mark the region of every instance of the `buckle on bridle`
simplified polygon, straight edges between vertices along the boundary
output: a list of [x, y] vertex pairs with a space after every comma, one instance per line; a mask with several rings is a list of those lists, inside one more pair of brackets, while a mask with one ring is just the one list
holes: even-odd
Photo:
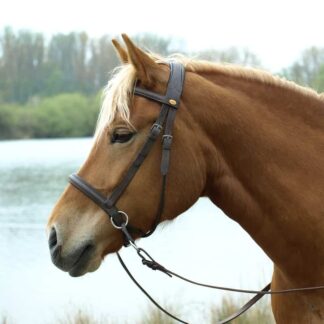
[[169, 150], [171, 149], [172, 139], [173, 141], [173, 136], [171, 135], [163, 135], [162, 140], [162, 146], [164, 150]]
[[158, 137], [162, 129], [162, 125], [158, 124], [159, 123], [154, 123], [151, 128], [150, 134], [152, 139], [153, 138], [154, 139]]
[[118, 211], [118, 214], [123, 216], [126, 219], [119, 225], [117, 225], [114, 220], [114, 217], [110, 217], [111, 222], [113, 226], [117, 229], [119, 229], [119, 230], [123, 228], [124, 225], [126, 227], [128, 224], [128, 220], [129, 220], [128, 216], [125, 212], [121, 211]]

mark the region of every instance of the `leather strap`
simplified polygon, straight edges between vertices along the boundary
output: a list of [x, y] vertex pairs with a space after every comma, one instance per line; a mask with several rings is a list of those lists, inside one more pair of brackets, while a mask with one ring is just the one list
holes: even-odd
[[131, 273], [126, 265], [118, 252], [116, 253], [118, 258], [118, 259], [122, 266], [125, 271], [130, 278], [135, 284], [147, 297], [154, 305], [164, 313], [170, 317], [181, 323], [188, 324], [190, 324], [189, 323], [182, 320], [169, 312], [153, 299], [153, 298], [139, 283], [134, 277]]
[[[218, 324], [224, 324], [228, 323], [242, 315], [244, 313], [256, 303], [265, 295], [261, 293], [259, 293], [256, 295], [245, 304], [238, 310], [237, 311], [226, 318], [218, 322]], [[271, 287], [271, 283], [270, 283], [262, 289], [262, 293], [263, 292], [269, 291]]]
[[136, 87], [135, 86], [134, 93], [134, 94], [139, 96], [144, 97], [153, 101], [168, 105], [170, 104], [169, 101], [171, 98], [170, 99], [165, 96], [166, 95], [161, 95], [145, 89], [144, 88]]
[[76, 174], [73, 174], [69, 176], [69, 182], [80, 191], [94, 202], [102, 209], [111, 217], [112, 217], [116, 220], [116, 224], [118, 224], [118, 220], [114, 218], [118, 217], [119, 213], [116, 207], [110, 204], [109, 199], [108, 199], [97, 191], [92, 185], [87, 182], [82, 178]]
[[161, 95], [145, 89], [139, 87], [135, 87], [134, 92], [135, 95], [138, 95], [146, 98], [177, 109], [179, 107], [183, 89], [184, 78], [185, 74], [185, 70], [183, 65], [177, 62], [170, 62], [169, 67], [170, 65], [170, 72], [167, 89], [165, 95]]

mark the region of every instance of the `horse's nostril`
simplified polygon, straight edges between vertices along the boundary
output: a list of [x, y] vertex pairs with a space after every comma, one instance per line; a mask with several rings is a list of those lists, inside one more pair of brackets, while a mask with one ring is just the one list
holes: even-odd
[[56, 246], [55, 248], [50, 249], [50, 251], [53, 262], [57, 262], [60, 258], [61, 252], [62, 247], [59, 245], [60, 246]]
[[60, 258], [61, 250], [62, 250], [62, 246], [58, 244], [58, 242], [57, 233], [55, 228], [54, 225], [51, 229], [49, 237], [49, 247], [52, 260], [55, 264], [56, 261], [57, 263]]
[[56, 231], [54, 226], [53, 226], [50, 233], [49, 238], [49, 246], [51, 250], [57, 245], [57, 236]]

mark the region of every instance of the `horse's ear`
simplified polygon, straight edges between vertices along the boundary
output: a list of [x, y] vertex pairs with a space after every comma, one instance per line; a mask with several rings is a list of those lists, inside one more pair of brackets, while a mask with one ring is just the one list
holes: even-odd
[[128, 60], [128, 55], [126, 51], [119, 43], [116, 39], [112, 39], [112, 43], [122, 63], [124, 64], [128, 63], [129, 59]]
[[163, 71], [160, 65], [155, 62], [149, 55], [136, 46], [134, 44], [126, 34], [122, 34], [122, 37], [126, 45], [128, 53], [128, 57], [131, 64], [135, 67], [137, 75], [138, 80], [140, 80], [143, 85], [147, 86], [151, 86], [157, 81], [163, 79], [162, 74], [163, 76]]

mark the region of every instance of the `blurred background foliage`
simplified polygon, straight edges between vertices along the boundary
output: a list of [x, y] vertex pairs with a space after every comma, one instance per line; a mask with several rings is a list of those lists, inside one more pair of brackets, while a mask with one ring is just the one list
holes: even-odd
[[[97, 38], [92, 38], [84, 32], [74, 32], [67, 34], [56, 34], [47, 39], [43, 34], [27, 31], [15, 31], [8, 27], [0, 33], [0, 139], [67, 137], [88, 136], [92, 135], [100, 105], [101, 90], [109, 78], [109, 72], [120, 63], [111, 44], [112, 37], [108, 35]], [[185, 46], [182, 41], [151, 34], [140, 34], [133, 37], [135, 42], [145, 48], [165, 56], [175, 52], [180, 52], [191, 57], [214, 61], [227, 62], [258, 67], [262, 67], [262, 63], [256, 55], [248, 50], [234, 47], [222, 51], [209, 49], [196, 53], [188, 53], [184, 50]], [[305, 50], [297, 61], [277, 73], [302, 85], [311, 87], [320, 92], [324, 91], [324, 48], [311, 47]]]

